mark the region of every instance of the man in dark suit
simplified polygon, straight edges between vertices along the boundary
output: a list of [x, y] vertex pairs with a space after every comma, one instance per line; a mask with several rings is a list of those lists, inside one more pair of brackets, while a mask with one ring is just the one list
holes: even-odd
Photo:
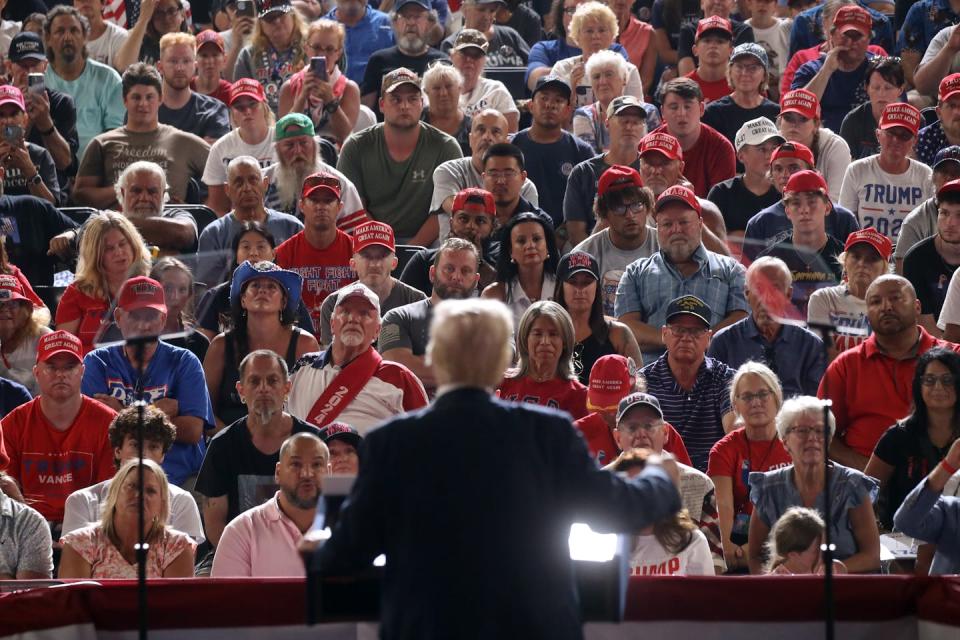
[[376, 555], [387, 555], [380, 626], [382, 638], [582, 638], [582, 630], [568, 546], [570, 524], [576, 520], [607, 531], [635, 532], [680, 509], [680, 499], [669, 474], [677, 472], [672, 459], [650, 466], [633, 481], [599, 470], [568, 415], [536, 406], [505, 402], [491, 395], [511, 357], [512, 317], [504, 304], [488, 300], [443, 301], [434, 312], [427, 355], [438, 382], [438, 397], [431, 407], [396, 418], [368, 434], [361, 448], [361, 469], [331, 537], [312, 557], [313, 568], [329, 576], [369, 567]]

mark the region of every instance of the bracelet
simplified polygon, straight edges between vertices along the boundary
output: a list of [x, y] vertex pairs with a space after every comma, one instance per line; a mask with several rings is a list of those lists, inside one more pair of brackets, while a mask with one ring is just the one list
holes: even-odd
[[957, 468], [953, 467], [947, 462], [945, 458], [940, 461], [940, 465], [952, 476], [958, 472]]
[[44, 137], [51, 135], [56, 129], [55, 125], [48, 130], [46, 131], [38, 131], [41, 136]]

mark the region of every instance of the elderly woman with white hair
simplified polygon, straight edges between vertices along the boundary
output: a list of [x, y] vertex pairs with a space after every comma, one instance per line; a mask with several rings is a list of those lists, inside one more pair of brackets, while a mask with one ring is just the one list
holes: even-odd
[[[628, 62], [618, 53], [609, 50], [596, 52], [585, 64], [585, 73], [596, 101], [591, 104], [576, 108], [573, 119], [573, 133], [578, 137], [592, 146], [597, 153], [604, 153], [609, 150], [610, 138], [607, 124], [609, 104], [616, 98], [624, 94], [629, 72]], [[654, 105], [643, 103], [646, 114], [646, 130], [643, 135], [661, 125], [660, 113]]]
[[471, 118], [467, 116], [460, 104], [461, 95], [463, 91], [464, 77], [456, 68], [448, 64], [435, 63], [423, 74], [422, 87], [427, 98], [421, 116], [422, 121], [455, 138], [465, 156], [470, 156], [469, 135], [471, 128]]
[[872, 505], [878, 494], [878, 482], [856, 470], [831, 462], [829, 467], [831, 502], [828, 509], [825, 504], [824, 487], [826, 451], [836, 430], [835, 417], [827, 410], [828, 423], [825, 429], [823, 404], [819, 399], [808, 396], [799, 396], [785, 401], [776, 419], [777, 432], [792, 461], [791, 465], [774, 471], [749, 473], [750, 498], [754, 506], [749, 528], [748, 557], [750, 572], [754, 574], [762, 573], [764, 544], [774, 524], [790, 507], [799, 506], [817, 509], [830, 527], [831, 542], [835, 545], [835, 558], [843, 562], [850, 574], [876, 571], [880, 565], [880, 549], [879, 532]]
[[[594, 92], [590, 85], [585, 66], [592, 56], [611, 47], [619, 34], [618, 20], [612, 10], [600, 2], [590, 1], [578, 6], [570, 24], [569, 36], [581, 49], [582, 53], [559, 61], [553, 67], [550, 73], [567, 80], [574, 89], [577, 107], [591, 104], [595, 101]], [[627, 71], [624, 92], [643, 101], [643, 84], [637, 67], [626, 59]]]

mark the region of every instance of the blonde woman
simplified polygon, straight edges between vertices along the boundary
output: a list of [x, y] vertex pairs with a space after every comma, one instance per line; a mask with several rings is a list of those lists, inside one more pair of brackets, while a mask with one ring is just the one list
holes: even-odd
[[113, 320], [106, 316], [126, 279], [135, 276], [146, 276], [150, 269], [150, 257], [144, 240], [132, 223], [124, 215], [108, 211], [92, 215], [84, 225], [79, 244], [79, 256], [75, 280], [67, 287], [57, 309], [55, 322], [57, 330], [64, 330], [79, 337], [83, 345], [84, 353], [89, 352], [96, 341], [104, 339]]
[[307, 27], [305, 47], [308, 57], [321, 57], [325, 59], [325, 77], [316, 75], [308, 64], [285, 81], [280, 90], [278, 114], [282, 116], [292, 111], [307, 114], [313, 121], [318, 135], [333, 139], [338, 145], [344, 142], [356, 125], [360, 106], [360, 91], [357, 83], [347, 78], [343, 71], [346, 65], [344, 58], [345, 28], [341, 23], [326, 19], [318, 19]]
[[[576, 98], [575, 106], [579, 107], [589, 105], [596, 100], [587, 75], [585, 66], [591, 56], [601, 51], [609, 49], [615, 43], [619, 30], [618, 21], [612, 10], [600, 2], [590, 1], [578, 6], [570, 24], [570, 39], [580, 47], [582, 53], [559, 61], [553, 67], [551, 73], [567, 80], [575, 90]], [[643, 86], [638, 69], [633, 63], [627, 61], [627, 79], [623, 92], [643, 100]]]
[[252, 78], [257, 80], [263, 85], [268, 105], [275, 114], [278, 109], [281, 85], [310, 60], [306, 50], [306, 25], [298, 13], [288, 4], [274, 2], [266, 3], [256, 22], [251, 43], [243, 48], [237, 60], [233, 74], [234, 80], [245, 78]]
[[[59, 572], [59, 578], [135, 579], [137, 575], [136, 546], [139, 540], [138, 530], [139, 504], [138, 459], [134, 458], [123, 464], [111, 482], [103, 508], [102, 522], [70, 532], [61, 538], [62, 550]], [[170, 511], [169, 488], [166, 476], [159, 464], [149, 459], [143, 459], [143, 477], [145, 540], [149, 545], [147, 560], [147, 578], [194, 577], [193, 564], [195, 545], [190, 536], [167, 526]]]
[[428, 101], [421, 115], [421, 120], [451, 136], [458, 142], [465, 157], [470, 155], [469, 137], [472, 119], [466, 115], [460, 101], [463, 84], [463, 75], [454, 67], [447, 64], [434, 64], [424, 73], [421, 84]]

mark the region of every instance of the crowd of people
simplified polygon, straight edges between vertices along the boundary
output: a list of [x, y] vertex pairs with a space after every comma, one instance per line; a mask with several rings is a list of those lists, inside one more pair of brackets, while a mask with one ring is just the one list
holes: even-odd
[[[630, 477], [673, 456], [681, 508], [631, 531], [633, 575], [809, 574], [824, 571], [817, 549], [829, 526], [839, 572], [880, 572], [882, 532], [917, 537], [917, 574], [960, 572], [960, 124], [960, 10], [941, 0], [917, 0], [902, 16], [891, 4], [851, 0], [701, 0], [552, 0], [103, 0], [0, 2], [0, 235], [0, 532], [0, 579], [135, 577], [142, 497], [150, 577], [305, 575], [297, 547], [324, 514], [325, 476], [355, 475], [367, 464], [392, 465], [381, 474], [403, 483], [413, 461], [365, 443], [378, 424], [464, 392], [458, 385], [485, 387], [502, 401], [535, 404], [562, 412], [590, 466]], [[444, 322], [504, 337], [458, 362], [438, 361]], [[471, 358], [499, 363], [494, 386], [466, 374]], [[486, 325], [447, 301], [474, 299], [496, 322]]]

